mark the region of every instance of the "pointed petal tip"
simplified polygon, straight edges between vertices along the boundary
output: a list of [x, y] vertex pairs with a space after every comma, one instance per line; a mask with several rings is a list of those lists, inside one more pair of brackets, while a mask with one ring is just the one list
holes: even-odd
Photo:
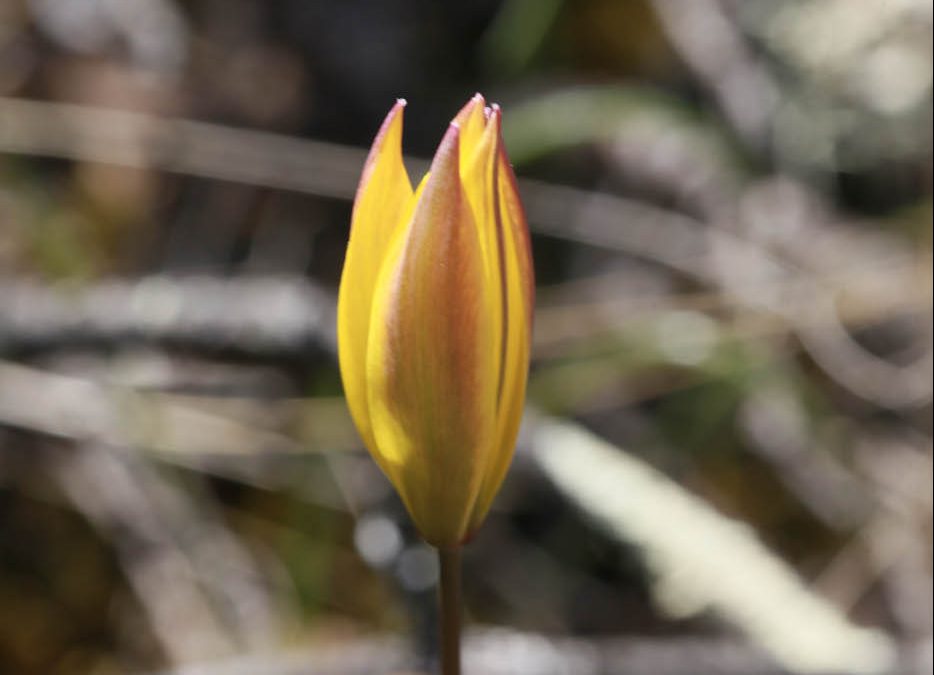
[[456, 121], [452, 121], [448, 127], [438, 146], [430, 168], [430, 173], [434, 178], [434, 174], [440, 171], [444, 171], [443, 167], [453, 166], [455, 171], [460, 153], [460, 145], [461, 125]]
[[398, 98], [385, 118], [384, 125], [388, 126], [392, 121], [403, 116], [404, 110], [407, 104], [406, 100], [402, 98]]
[[496, 133], [500, 133], [502, 125], [502, 112], [499, 106], [495, 104], [488, 109], [489, 113], [486, 120], [488, 128], [491, 124], [494, 128]]
[[461, 124], [466, 124], [475, 108], [480, 105], [481, 109], [485, 104], [485, 100], [481, 94], [477, 93], [463, 106], [454, 118], [455, 121]]
[[404, 99], [398, 99], [386, 115], [377, 132], [367, 156], [358, 186], [357, 198], [359, 198], [361, 189], [370, 179], [375, 166], [381, 156], [398, 156], [401, 164], [401, 151], [403, 120]]
[[456, 121], [452, 121], [449, 125], [439, 145], [438, 154], [441, 154], [442, 148], [449, 148], [458, 154], [460, 154], [461, 136], [462, 131], [461, 124]]
[[371, 148], [371, 155], [376, 149], [378, 145], [380, 147], [390, 133], [390, 129], [397, 125], [401, 128], [405, 104], [405, 99], [398, 99], [386, 115], [378, 131]]

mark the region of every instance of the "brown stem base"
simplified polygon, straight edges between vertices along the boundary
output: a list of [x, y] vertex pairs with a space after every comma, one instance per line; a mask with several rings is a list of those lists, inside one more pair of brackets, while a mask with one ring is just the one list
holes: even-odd
[[461, 625], [461, 548], [457, 547], [452, 549], [439, 549], [440, 575], [440, 625], [441, 647], [441, 675], [461, 675], [460, 639]]

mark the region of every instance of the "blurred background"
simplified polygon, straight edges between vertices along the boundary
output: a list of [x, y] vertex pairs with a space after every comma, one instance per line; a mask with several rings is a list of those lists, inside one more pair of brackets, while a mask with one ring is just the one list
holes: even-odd
[[451, 117], [476, 90], [504, 106], [506, 138], [531, 226], [539, 294], [528, 408], [513, 468], [484, 528], [465, 553], [466, 672], [470, 674], [931, 673], [932, 661], [932, 8], [929, 0], [484, 0], [462, 3], [396, 0], [3, 0], [0, 4], [0, 672], [14, 675], [427, 673], [436, 658], [434, 602], [437, 567], [350, 424], [336, 367], [333, 312], [353, 196], [368, 145], [395, 97], [407, 97], [405, 151], [416, 180]]

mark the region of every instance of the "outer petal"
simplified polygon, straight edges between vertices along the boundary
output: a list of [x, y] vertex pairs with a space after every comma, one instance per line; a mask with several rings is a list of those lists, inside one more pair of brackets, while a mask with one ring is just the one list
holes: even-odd
[[354, 204], [349, 242], [340, 285], [337, 310], [338, 320], [339, 362], [348, 405], [365, 444], [378, 461], [366, 393], [365, 368], [372, 303], [378, 272], [393, 234], [405, 224], [413, 202], [412, 187], [402, 161], [401, 142], [405, 101], [400, 99], [388, 114], [375, 139], [362, 173]]
[[500, 142], [496, 167], [497, 226], [501, 236], [501, 260], [505, 302], [504, 351], [501, 389], [498, 404], [496, 429], [491, 460], [486, 469], [478, 498], [471, 515], [468, 531], [473, 532], [482, 523], [510, 465], [523, 411], [529, 363], [534, 296], [534, 280], [529, 233], [514, 174]]
[[428, 542], [440, 547], [453, 546], [463, 538], [483, 475], [485, 450], [490, 447], [495, 429], [497, 373], [493, 367], [491, 351], [491, 289], [486, 285], [482, 251], [472, 212], [459, 180], [459, 126], [452, 124], [440, 145], [407, 231], [394, 242], [380, 275], [374, 303], [367, 357], [368, 398], [373, 431], [379, 451], [419, 530]]

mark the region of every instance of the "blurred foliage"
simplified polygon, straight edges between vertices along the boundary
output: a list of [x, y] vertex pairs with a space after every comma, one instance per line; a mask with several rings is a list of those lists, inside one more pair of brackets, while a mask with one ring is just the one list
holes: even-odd
[[[769, 611], [770, 588], [746, 598], [748, 614], [713, 595], [736, 591], [727, 572], [705, 605], [691, 594], [665, 599], [665, 568], [651, 546], [692, 539], [662, 516], [636, 540], [624, 493], [603, 504], [619, 524], [589, 506], [587, 486], [635, 461], [680, 485], [696, 502], [741, 522], [798, 575], [802, 593], [835, 607], [841, 621], [871, 628], [819, 653], [829, 659], [883, 635], [900, 649], [894, 672], [919, 672], [931, 639], [932, 14], [923, 0], [690, 0], [510, 0], [467, 3], [216, 0], [15, 0], [0, 4], [0, 601], [0, 672], [27, 675], [146, 673], [207, 659], [372, 646], [387, 634], [403, 635], [417, 667], [432, 662], [434, 569], [389, 487], [358, 443], [340, 396], [330, 316], [360, 164], [380, 120], [396, 97], [407, 97], [405, 149], [413, 167], [430, 155], [451, 115], [477, 89], [503, 106], [506, 140], [530, 214], [539, 286], [530, 404], [568, 427], [531, 424], [488, 524], [466, 551], [466, 611], [477, 623], [548, 634], [549, 639], [664, 636], [670, 642], [748, 637], [778, 660], [778, 672], [809, 672], [805, 654], [790, 659], [755, 621]], [[563, 465], [551, 437], [589, 448], [585, 428], [619, 450], [557, 480], [548, 467]], [[691, 663], [673, 651], [646, 671], [663, 673]], [[487, 672], [550, 672], [518, 661]], [[390, 661], [359, 667], [320, 672], [388, 672]], [[708, 672], [734, 672], [728, 654]], [[328, 172], [299, 159], [329, 157]]]

